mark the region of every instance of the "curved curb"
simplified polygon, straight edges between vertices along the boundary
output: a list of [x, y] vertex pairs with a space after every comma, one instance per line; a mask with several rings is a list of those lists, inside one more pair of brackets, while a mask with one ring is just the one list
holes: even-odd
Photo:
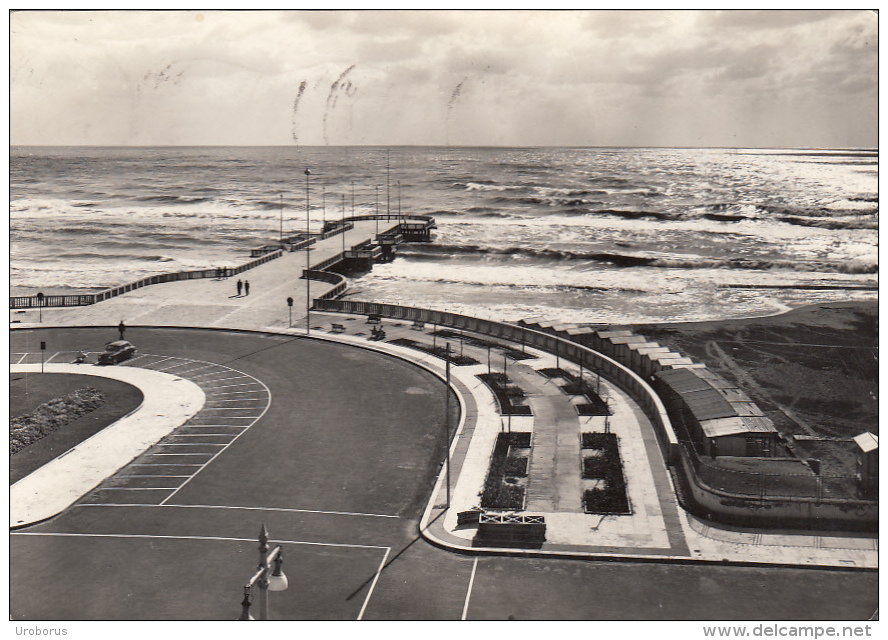
[[[16, 529], [51, 518], [67, 508], [118, 470], [196, 414], [205, 405], [204, 391], [191, 381], [171, 374], [133, 367], [99, 367], [95, 365], [45, 364], [44, 372], [90, 375], [118, 380], [136, 386], [143, 394], [142, 404], [135, 410], [44, 465], [10, 487], [10, 529]], [[10, 372], [40, 372], [40, 365], [10, 365]]]

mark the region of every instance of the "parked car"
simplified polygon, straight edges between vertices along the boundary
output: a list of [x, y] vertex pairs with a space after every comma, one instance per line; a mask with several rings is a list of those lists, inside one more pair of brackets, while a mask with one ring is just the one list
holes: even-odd
[[115, 364], [130, 358], [136, 353], [136, 348], [128, 341], [120, 340], [107, 343], [105, 346], [105, 351], [98, 356], [98, 364]]

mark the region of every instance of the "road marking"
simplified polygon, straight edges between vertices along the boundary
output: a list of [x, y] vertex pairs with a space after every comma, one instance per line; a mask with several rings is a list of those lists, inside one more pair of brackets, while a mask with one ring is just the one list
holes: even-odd
[[[215, 379], [209, 380], [205, 380], [202, 382], [215, 382], [240, 379], [246, 378], [250, 378], [252, 376], [240, 375], [226, 378]], [[225, 372], [218, 372], [223, 374], [231, 372], [227, 371]]]
[[[161, 359], [154, 362], [149, 363], [145, 368], [147, 369], [148, 368], [158, 364], [161, 362], [172, 359], [173, 357], [169, 356], [171, 357], [161, 357]], [[150, 354], [145, 354], [146, 356]], [[155, 370], [157, 369], [153, 369], [151, 370]], [[158, 356], [153, 356], [156, 357]]]
[[198, 434], [176, 434], [169, 437], [195, 437], [216, 436], [221, 436], [230, 437], [235, 434], [210, 433], [200, 433]]
[[22, 361], [27, 357], [28, 353], [24, 353], [21, 357], [16, 364], [21, 364]]
[[[241, 402], [250, 399], [246, 398], [236, 398], [234, 399], [216, 399], [208, 400], [208, 402], [220, 403], [227, 402]], [[230, 409], [253, 408], [259, 408], [257, 407], [221, 407], [224, 408]]]
[[60, 354], [60, 352], [56, 352], [45, 361], [47, 364], [54, 358]]
[[[217, 411], [240, 410], [255, 410], [260, 408], [258, 407], [204, 407], [203, 410], [206, 411]], [[234, 417], [250, 417], [248, 416], [231, 416]]]
[[[272, 399], [272, 395], [270, 390], [265, 384], [258, 380], [252, 378], [253, 382], [261, 385], [266, 391], [268, 400], [266, 406], [258, 416], [244, 429], [239, 433], [227, 444], [222, 447], [201, 467], [187, 480], [177, 489], [163, 500], [160, 504], [164, 504], [180, 490], [184, 487], [216, 458], [230, 446], [253, 425], [267, 412], [271, 405]], [[237, 371], [243, 375], [247, 375], [242, 372]]]
[[127, 466], [186, 466], [197, 467], [201, 466], [200, 463], [132, 463]]
[[[127, 363], [129, 366], [133, 362], [142, 358], [146, 358], [146, 354], [141, 354], [130, 359]], [[92, 352], [87, 352], [87, 356], [88, 355]]]
[[156, 487], [155, 488], [149, 487], [103, 487], [96, 490], [99, 491], [117, 490], [130, 491], [140, 491], [144, 490], [153, 491], [161, 490], [166, 491], [171, 491], [176, 487], [162, 487], [164, 488]]
[[[221, 443], [205, 443], [201, 442], [183, 443], [171, 443], [161, 442], [155, 446], [226, 446]], [[188, 454], [171, 454], [174, 455], [190, 455]], [[207, 434], [200, 434], [201, 437]], [[157, 455], [162, 455], [160, 454], [154, 454]]]
[[[156, 453], [146, 454], [149, 456], [185, 456], [208, 455], [215, 455], [208, 452], [194, 452], [192, 453]], [[198, 462], [191, 466], [200, 466]]]
[[463, 610], [461, 620], [466, 620], [469, 603], [475, 577], [478, 561], [478, 557], [475, 557], [473, 564], [471, 575], [467, 591]]
[[379, 577], [384, 567], [391, 549], [387, 548], [375, 575], [361, 609], [357, 618], [357, 620], [362, 620], [365, 611], [373, 592]]
[[287, 508], [261, 507], [232, 506], [222, 505], [160, 504], [144, 504], [140, 503], [126, 504], [120, 503], [116, 504], [102, 503], [83, 503], [76, 506], [99, 506], [154, 507], [190, 509], [221, 509], [255, 511], [279, 512], [292, 513], [308, 513], [324, 515], [337, 515], [363, 517], [371, 517], [397, 519], [401, 517], [396, 515], [350, 512], [318, 510]]
[[191, 476], [185, 475], [173, 475], [151, 474], [129, 474], [125, 475], [121, 475], [113, 476], [115, 478], [136, 478], [157, 477], [180, 478], [186, 478]]
[[[250, 542], [255, 544], [256, 538], [245, 538], [202, 536], [153, 535], [149, 534], [120, 534], [86, 533], [42, 532], [27, 532], [11, 531], [9, 535], [25, 536], [103, 538], [141, 539], [197, 540], [220, 541]], [[269, 543], [352, 548], [375, 549], [390, 551], [390, 547], [385, 547], [377, 545], [367, 545], [343, 543], [331, 543], [274, 539]], [[136, 506], [146, 506], [144, 505], [132, 505]]]
[[[221, 388], [226, 388], [242, 386], [249, 386], [254, 384], [259, 381], [254, 382], [241, 384], [223, 385], [216, 387], [216, 389]], [[264, 386], [266, 385], [261, 385]]]

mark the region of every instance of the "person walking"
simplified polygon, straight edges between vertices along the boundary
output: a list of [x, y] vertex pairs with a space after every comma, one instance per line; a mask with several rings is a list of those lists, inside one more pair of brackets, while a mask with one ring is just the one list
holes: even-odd
[[236, 284], [237, 292], [237, 296], [239, 297], [242, 295], [243, 283], [239, 278]]
[[250, 286], [249, 281], [245, 280], [244, 283], [244, 287], [245, 295], [248, 296], [250, 292]]
[[125, 330], [126, 328], [124, 322], [121, 320], [118, 326], [119, 336], [120, 336], [119, 340], [124, 340]]

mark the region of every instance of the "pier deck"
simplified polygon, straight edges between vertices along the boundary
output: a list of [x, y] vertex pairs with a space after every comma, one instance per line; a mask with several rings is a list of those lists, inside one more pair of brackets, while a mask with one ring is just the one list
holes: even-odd
[[[300, 276], [307, 265], [305, 249], [291, 252], [284, 252], [282, 256], [236, 276], [225, 279], [204, 278], [178, 281], [148, 286], [96, 304], [79, 307], [10, 310], [11, 326], [42, 326], [37, 322], [41, 313], [43, 326], [116, 326], [121, 320], [127, 325], [208, 327], [253, 330], [286, 329], [291, 320], [294, 327], [305, 327], [307, 290], [313, 300], [332, 289], [334, 285], [319, 281], [307, 281]], [[399, 227], [398, 222], [394, 220], [356, 220], [353, 229], [317, 242], [309, 248], [312, 267], [375, 238], [377, 230], [382, 234]], [[250, 295], [237, 296], [236, 283], [238, 279], [250, 281]], [[421, 225], [427, 221], [406, 217], [406, 224]], [[287, 305], [287, 297], [295, 300], [291, 311]]]

